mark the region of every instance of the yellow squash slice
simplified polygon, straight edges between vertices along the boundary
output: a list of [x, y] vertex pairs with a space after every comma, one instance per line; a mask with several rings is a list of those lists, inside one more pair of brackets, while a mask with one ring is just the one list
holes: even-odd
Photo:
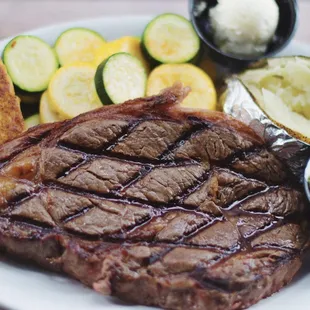
[[48, 93], [46, 90], [42, 95], [40, 102], [40, 109], [39, 113], [40, 117], [40, 123], [51, 123], [60, 121], [64, 119], [65, 118], [61, 118], [59, 114], [57, 113], [52, 109], [48, 94]]
[[149, 73], [149, 66], [142, 53], [140, 45], [141, 43], [139, 38], [127, 36], [107, 43], [97, 50], [96, 64], [98, 65], [108, 58], [114, 54], [122, 52], [128, 53], [136, 57], [140, 60], [144, 67], [147, 73], [148, 71]]
[[71, 65], [60, 68], [53, 77], [49, 85], [48, 90], [49, 99], [53, 110], [60, 115], [61, 118], [72, 118], [82, 113], [101, 107], [102, 105], [95, 88], [94, 78], [96, 70], [96, 67], [90, 64], [84, 63], [76, 63]]
[[62, 66], [71, 64], [77, 62], [85, 62], [94, 63], [96, 56], [97, 50], [102, 48], [105, 44], [105, 40], [96, 32], [89, 29], [83, 28], [74, 28], [66, 31], [61, 34], [57, 40], [55, 46], [55, 50], [58, 57], [59, 61]]
[[147, 95], [154, 95], [159, 93], [163, 89], [171, 86], [178, 81], [182, 82], [185, 86], [189, 86], [191, 89], [190, 93], [181, 104], [183, 107], [201, 109], [215, 110], [217, 99], [215, 87], [210, 77], [201, 69], [191, 64], [163, 64], [153, 70], [149, 77], [147, 87]]

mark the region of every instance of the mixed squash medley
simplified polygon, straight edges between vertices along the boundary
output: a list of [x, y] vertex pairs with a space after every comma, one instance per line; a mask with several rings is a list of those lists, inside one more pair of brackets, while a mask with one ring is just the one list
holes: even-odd
[[168, 13], [160, 15], [155, 18], [146, 26], [141, 38], [130, 36], [123, 37], [108, 42], [98, 33], [92, 30], [84, 28], [75, 28], [67, 30], [60, 35], [52, 47], [40, 38], [28, 35], [17, 36], [8, 43], [3, 54], [3, 60], [16, 89], [17, 95], [21, 98], [23, 110], [27, 116], [26, 123], [28, 128], [38, 124], [59, 121], [72, 118], [82, 113], [110, 104], [118, 104], [130, 99], [157, 94], [163, 89], [173, 85], [178, 80], [191, 87], [191, 92], [181, 105], [189, 108], [216, 109], [217, 96], [213, 81], [207, 72], [212, 76], [212, 64], [202, 60], [202, 49], [199, 38], [190, 22], [182, 16]]

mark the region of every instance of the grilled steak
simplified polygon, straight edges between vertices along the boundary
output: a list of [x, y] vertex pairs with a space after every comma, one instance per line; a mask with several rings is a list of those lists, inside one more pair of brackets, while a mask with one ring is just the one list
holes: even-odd
[[243, 309], [274, 293], [289, 282], [300, 267], [302, 254], [308, 242], [307, 212], [303, 194], [290, 185], [290, 179], [283, 164], [266, 148], [262, 140], [244, 125], [219, 112], [184, 112], [177, 104], [186, 94], [187, 90], [177, 85], [158, 96], [131, 101], [122, 105], [106, 107], [80, 116], [70, 121], [37, 127], [0, 148], [0, 246], [10, 254], [32, 261], [54, 270], [65, 272], [101, 293], [115, 295], [131, 302], [171, 309]]

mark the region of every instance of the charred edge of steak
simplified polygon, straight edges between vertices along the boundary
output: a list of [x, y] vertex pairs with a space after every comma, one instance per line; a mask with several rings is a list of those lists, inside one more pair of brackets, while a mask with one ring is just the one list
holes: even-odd
[[58, 128], [61, 124], [44, 124], [46, 125], [37, 126], [31, 129], [17, 138], [13, 140], [6, 143], [0, 147], [0, 168], [2, 168], [6, 163], [17, 155], [30, 147], [40, 143], [46, 137], [53, 131], [51, 130]]

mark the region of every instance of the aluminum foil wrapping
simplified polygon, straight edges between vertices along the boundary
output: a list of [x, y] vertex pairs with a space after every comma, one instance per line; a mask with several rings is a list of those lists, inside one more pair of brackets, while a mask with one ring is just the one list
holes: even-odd
[[254, 130], [265, 141], [268, 146], [275, 154], [279, 158], [285, 162], [288, 168], [300, 183], [302, 183], [304, 179], [304, 171], [310, 156], [310, 145], [299, 140], [293, 137], [285, 130], [279, 127], [271, 120], [266, 115], [255, 102], [253, 98], [241, 81], [237, 78], [232, 78], [227, 81], [227, 88], [222, 98], [223, 111], [246, 124]]

